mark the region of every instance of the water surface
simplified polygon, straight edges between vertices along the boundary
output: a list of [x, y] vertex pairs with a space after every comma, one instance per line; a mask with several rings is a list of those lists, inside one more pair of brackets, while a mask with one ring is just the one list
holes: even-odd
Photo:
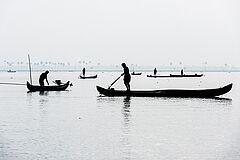
[[[63, 160], [67, 159], [72, 160], [82, 159], [87, 160], [140, 160], [160, 159], [167, 160], [240, 160], [240, 106], [239, 93], [240, 87], [239, 83], [240, 77], [240, 73], [204, 73], [205, 77], [199, 78], [169, 79], [150, 79], [145, 76], [151, 73], [144, 73], [140, 76], [132, 76], [131, 89], [191, 88], [206, 88], [219, 87], [233, 82], [233, 90], [217, 99], [180, 98], [122, 97], [107, 97], [99, 96], [96, 90], [96, 85], [107, 87], [118, 77], [120, 73], [106, 73], [98, 72], [98, 79], [86, 80], [78, 79], [78, 73], [74, 72], [50, 72], [49, 77], [50, 82], [56, 79], [60, 79], [63, 81], [71, 80], [73, 86], [66, 91], [58, 92], [47, 92], [41, 93], [37, 92], [27, 93], [26, 86], [12, 86], [0, 85], [0, 159], [9, 160], [27, 160], [32, 159]], [[28, 78], [28, 73], [20, 72], [15, 73], [0, 73], [0, 78], [2, 82], [14, 82], [25, 83]], [[122, 78], [113, 86], [116, 89], [125, 89], [123, 85]], [[33, 83], [37, 84], [39, 73], [33, 72]]]

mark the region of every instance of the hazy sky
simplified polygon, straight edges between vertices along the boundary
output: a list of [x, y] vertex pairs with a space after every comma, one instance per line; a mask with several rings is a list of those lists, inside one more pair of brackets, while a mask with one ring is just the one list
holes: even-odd
[[104, 64], [111, 64], [124, 62], [137, 64], [154, 65], [169, 64], [171, 61], [174, 65], [180, 62], [190, 65], [195, 64], [202, 64], [206, 61], [211, 65], [221, 65], [226, 64], [240, 66], [240, 0], [200, 0], [196, 1], [190, 0], [122, 0], [118, 1], [114, 0], [0, 0], [0, 61], [9, 60], [27, 60], [27, 54], [29, 53], [34, 61], [42, 60], [78, 62], [80, 60], [84, 60], [96, 62], [100, 62]]

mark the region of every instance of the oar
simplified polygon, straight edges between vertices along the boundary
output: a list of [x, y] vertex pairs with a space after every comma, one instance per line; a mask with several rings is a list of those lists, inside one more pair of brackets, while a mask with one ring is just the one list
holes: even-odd
[[25, 85], [27, 84], [15, 83], [11, 83], [5, 82], [7, 83], [0, 83], [0, 84], [5, 85]]
[[108, 87], [109, 90], [114, 83], [115, 83], [121, 78], [122, 74]]

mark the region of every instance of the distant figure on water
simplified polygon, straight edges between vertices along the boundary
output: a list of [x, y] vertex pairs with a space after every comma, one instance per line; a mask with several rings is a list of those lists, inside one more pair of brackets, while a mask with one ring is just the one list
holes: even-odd
[[85, 78], [85, 70], [87, 69], [83, 68], [82, 73]]
[[50, 72], [48, 70], [46, 71], [40, 75], [39, 80], [40, 87], [41, 85], [43, 88], [44, 84], [44, 81], [45, 79], [48, 85], [49, 85], [48, 79], [47, 78], [47, 74]]
[[123, 78], [124, 82], [124, 83], [127, 89], [127, 91], [130, 91], [130, 86], [131, 76], [129, 72], [129, 68], [127, 67], [125, 63], [123, 63], [121, 64], [124, 70], [124, 73], [121, 74], [124, 75], [124, 80]]
[[158, 74], [157, 73], [157, 69], [155, 67], [154, 71], [154, 75]]
[[183, 77], [183, 69], [181, 69], [181, 74]]

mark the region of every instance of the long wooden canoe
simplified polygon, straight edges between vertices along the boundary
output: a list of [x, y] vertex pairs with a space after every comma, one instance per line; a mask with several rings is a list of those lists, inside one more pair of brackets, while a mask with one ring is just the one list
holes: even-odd
[[175, 78], [190, 77], [201, 77], [204, 75], [202, 74], [196, 74], [184, 75], [186, 74], [182, 75], [175, 75], [172, 74], [168, 75], [147, 75], [147, 77], [156, 78]]
[[232, 87], [233, 84], [232, 83], [223, 87], [211, 89], [174, 89], [156, 90], [152, 90], [144, 91], [146, 90], [138, 91], [131, 91], [127, 92], [126, 90], [121, 90], [107, 89], [97, 86], [97, 89], [100, 94], [107, 96], [125, 96], [144, 97], [184, 97], [203, 98], [209, 98], [219, 96], [224, 94], [230, 91]]
[[27, 81], [27, 86], [28, 90], [32, 92], [37, 91], [61, 91], [66, 90], [70, 83], [70, 81], [67, 82], [67, 83], [59, 85], [47, 86], [42, 87], [38, 85], [32, 85], [28, 82]]
[[79, 78], [82, 79], [93, 79], [97, 78], [97, 75], [91, 76], [84, 76], [80, 75]]

